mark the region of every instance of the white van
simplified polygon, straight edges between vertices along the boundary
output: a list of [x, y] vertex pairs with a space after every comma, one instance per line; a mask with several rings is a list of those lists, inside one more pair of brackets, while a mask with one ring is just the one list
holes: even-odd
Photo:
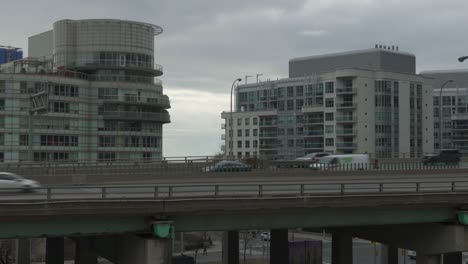
[[363, 169], [370, 168], [369, 159], [368, 154], [342, 154], [338, 155], [331, 155], [320, 158], [318, 162], [313, 164], [308, 165], [310, 168], [318, 170], [325, 170], [329, 169], [334, 170], [346, 170]]

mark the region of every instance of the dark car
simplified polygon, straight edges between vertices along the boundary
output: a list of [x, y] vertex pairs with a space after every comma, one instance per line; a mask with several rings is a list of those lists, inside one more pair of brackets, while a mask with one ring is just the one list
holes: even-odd
[[252, 170], [251, 166], [250, 166], [238, 161], [221, 161], [212, 166], [204, 167], [204, 171], [209, 172], [241, 172], [250, 171]]
[[423, 159], [423, 163], [425, 164], [436, 163], [459, 163], [461, 159], [461, 153], [456, 149], [442, 149], [436, 154], [428, 154], [424, 155]]

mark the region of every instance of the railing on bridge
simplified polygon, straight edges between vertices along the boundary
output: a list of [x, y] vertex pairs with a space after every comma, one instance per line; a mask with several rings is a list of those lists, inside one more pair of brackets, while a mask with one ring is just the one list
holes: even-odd
[[[189, 185], [167, 185], [145, 186], [110, 186], [64, 187], [35, 188], [33, 193], [21, 195], [0, 196], [0, 205], [3, 201], [23, 203], [29, 201], [90, 200], [145, 200], [202, 199], [206, 200], [222, 198], [257, 199], [299, 197], [314, 197], [376, 195], [382, 196], [403, 195], [435, 195], [455, 193], [460, 194], [468, 194], [468, 181], [431, 181], [423, 180], [421, 181], [399, 181], [385, 182], [381, 181], [363, 182], [353, 182], [303, 183], [279, 184], [211, 184]], [[8, 189], [0, 189], [2, 193]]]

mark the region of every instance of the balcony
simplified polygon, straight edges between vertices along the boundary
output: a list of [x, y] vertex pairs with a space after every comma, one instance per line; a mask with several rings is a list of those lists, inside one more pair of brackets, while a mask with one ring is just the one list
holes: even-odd
[[324, 119], [322, 118], [306, 118], [307, 119], [304, 119], [303, 123], [304, 125], [308, 125], [323, 124], [324, 123]]
[[346, 142], [344, 143], [336, 143], [336, 148], [339, 149], [354, 149], [358, 146], [357, 145], [356, 143]]
[[275, 132], [269, 132], [271, 133], [263, 132], [262, 134], [262, 131], [259, 135], [260, 138], [275, 138], [279, 135]]
[[323, 104], [319, 104], [315, 105], [311, 105], [303, 106], [302, 107], [301, 111], [304, 113], [311, 113], [318, 112], [322, 112], [324, 111], [324, 107]]
[[337, 102], [336, 104], [336, 108], [338, 109], [349, 108], [347, 109], [353, 108], [357, 108], [357, 103], [353, 102]]
[[324, 134], [323, 130], [315, 130], [311, 131], [307, 131], [302, 135], [305, 137], [323, 137], [324, 135]]
[[224, 123], [221, 124], [221, 129], [226, 129], [226, 124]]
[[170, 101], [167, 95], [162, 95], [158, 97], [139, 97], [136, 95], [131, 94], [127, 94], [125, 95], [120, 97], [111, 95], [112, 96], [99, 96], [99, 99], [103, 100], [105, 104], [106, 103], [110, 103], [114, 104], [116, 103], [120, 104], [135, 105], [148, 105], [155, 106], [153, 105], [159, 106], [165, 109], [169, 109], [170, 107]]
[[357, 88], [349, 87], [345, 87], [343, 88], [336, 88], [336, 93], [337, 95], [344, 94], [356, 94], [357, 92]]
[[88, 79], [92, 81], [113, 82], [125, 82], [144, 83], [149, 84], [162, 85], [162, 81], [156, 78], [152, 77], [133, 75], [106, 75], [94, 74], [92, 75], [88, 75]]
[[342, 123], [357, 122], [357, 116], [341, 115], [343, 116], [336, 116], [336, 122], [338, 123]]
[[260, 121], [259, 124], [260, 127], [275, 127], [277, 126], [277, 122], [275, 121]]
[[[151, 74], [154, 76], [161, 76], [163, 73], [163, 68], [161, 65], [140, 61], [121, 59], [113, 60], [115, 59], [92, 59], [88, 60], [77, 60], [67, 64], [67, 68], [75, 68], [83, 70], [87, 70], [88, 69], [93, 70], [97, 68], [118, 69], [125, 69], [136, 70], [146, 72]], [[61, 65], [60, 61], [58, 64]]]
[[451, 119], [452, 121], [457, 120], [463, 121], [467, 120], [468, 122], [468, 113], [465, 113], [461, 114], [456, 114], [451, 116]]
[[165, 112], [154, 113], [152, 112], [138, 112], [116, 111], [102, 111], [98, 113], [104, 118], [102, 119], [123, 120], [135, 120], [152, 121], [164, 123], [170, 123], [170, 117], [169, 113]]
[[304, 143], [304, 148], [307, 149], [323, 149], [324, 145], [323, 143]]
[[349, 129], [344, 129], [342, 130], [336, 130], [336, 136], [356, 136], [357, 134], [357, 130]]
[[226, 139], [225, 134], [222, 134], [221, 136], [221, 140], [225, 140]]

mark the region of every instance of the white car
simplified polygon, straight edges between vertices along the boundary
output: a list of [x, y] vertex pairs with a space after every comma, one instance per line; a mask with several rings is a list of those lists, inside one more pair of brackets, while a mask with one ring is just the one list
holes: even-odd
[[10, 190], [28, 192], [33, 191], [34, 188], [38, 188], [41, 186], [40, 185], [37, 181], [26, 179], [18, 175], [12, 173], [6, 172], [0, 172], [0, 192], [8, 191]]

